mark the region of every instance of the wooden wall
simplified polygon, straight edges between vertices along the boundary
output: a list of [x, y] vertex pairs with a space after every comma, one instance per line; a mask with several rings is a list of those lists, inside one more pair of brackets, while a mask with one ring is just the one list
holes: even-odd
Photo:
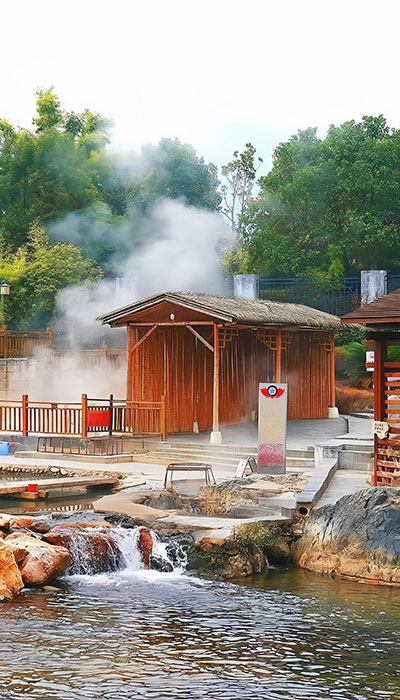
[[[211, 429], [212, 420], [213, 353], [209, 350], [186, 329], [182, 327], [157, 328], [134, 352], [129, 353], [129, 349], [148, 329], [128, 328], [128, 375], [127, 398], [133, 400], [159, 400], [164, 393], [167, 397], [168, 432], [192, 432], [194, 420], [198, 421], [200, 430]], [[238, 336], [232, 338], [220, 352], [220, 425], [250, 420], [252, 410], [257, 410], [258, 386], [259, 381], [274, 381], [275, 353], [247, 330], [240, 330]], [[288, 418], [327, 418], [329, 397], [329, 356], [321, 341], [322, 334], [304, 331], [295, 331], [291, 334], [291, 341], [282, 355], [282, 381], [288, 381]], [[199, 332], [212, 344], [212, 330], [209, 326], [198, 327]], [[327, 342], [330, 334], [325, 335]]]

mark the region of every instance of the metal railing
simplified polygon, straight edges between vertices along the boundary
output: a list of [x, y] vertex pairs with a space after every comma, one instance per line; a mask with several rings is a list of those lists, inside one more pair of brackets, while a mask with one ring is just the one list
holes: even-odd
[[164, 395], [159, 402], [146, 402], [115, 400], [112, 395], [107, 399], [88, 399], [87, 394], [82, 394], [81, 403], [40, 402], [30, 401], [28, 395], [24, 394], [20, 401], [0, 401], [0, 433], [12, 433], [26, 436], [30, 434], [79, 437], [86, 438], [93, 434], [108, 434], [109, 436], [121, 434], [136, 436], [159, 436], [166, 441], [167, 429], [166, 397]]
[[275, 301], [303, 304], [335, 315], [340, 316], [358, 307], [361, 302], [361, 284], [360, 277], [347, 277], [340, 280], [326, 280], [320, 281], [304, 278], [276, 278], [259, 280], [260, 290], [260, 298]]

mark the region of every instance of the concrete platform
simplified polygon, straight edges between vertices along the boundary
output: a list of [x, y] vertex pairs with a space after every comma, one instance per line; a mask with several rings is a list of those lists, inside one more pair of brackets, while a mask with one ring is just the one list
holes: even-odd
[[76, 477], [63, 478], [43, 479], [35, 481], [35, 477], [33, 473], [31, 480], [11, 481], [0, 481], [0, 495], [15, 495], [26, 492], [28, 484], [37, 483], [40, 487], [40, 491], [46, 491], [54, 489], [86, 487], [87, 488], [98, 486], [108, 486], [111, 488], [118, 484], [118, 479], [111, 477], [86, 477], [82, 478]]
[[344, 496], [354, 493], [359, 490], [370, 487], [367, 481], [371, 475], [365, 471], [361, 471], [349, 470], [351, 471], [338, 470], [333, 476], [324, 494], [317, 503], [315, 507], [318, 508], [327, 504], [331, 504], [335, 503]]
[[[287, 448], [292, 449], [303, 449], [328, 440], [347, 432], [347, 419], [342, 416], [338, 418], [328, 419], [289, 420], [287, 426]], [[240, 445], [256, 447], [258, 443], [258, 422], [245, 422], [221, 427], [222, 445]], [[210, 431], [204, 431], [198, 434], [184, 433], [168, 435], [168, 442], [175, 443], [183, 442], [195, 444], [209, 444], [210, 436]]]

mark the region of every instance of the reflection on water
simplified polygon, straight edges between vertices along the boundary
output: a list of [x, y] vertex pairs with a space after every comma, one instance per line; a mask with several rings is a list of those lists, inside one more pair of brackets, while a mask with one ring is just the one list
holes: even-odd
[[31, 592], [0, 607], [0, 632], [2, 643], [2, 663], [0, 667], [0, 698], [78, 700], [90, 698], [179, 700], [207, 698], [214, 700], [324, 699], [359, 700], [400, 697], [399, 660], [400, 609], [398, 588], [374, 587], [320, 577], [309, 572], [272, 570], [267, 577], [260, 577], [247, 584], [221, 583], [184, 575], [141, 571], [106, 575], [65, 578], [59, 593]]

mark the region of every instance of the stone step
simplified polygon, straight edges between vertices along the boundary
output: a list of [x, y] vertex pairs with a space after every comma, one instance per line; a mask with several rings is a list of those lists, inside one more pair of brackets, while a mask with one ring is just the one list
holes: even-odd
[[[257, 456], [257, 446], [253, 445], [244, 445], [228, 444], [216, 445], [206, 444], [171, 442], [162, 443], [161, 441], [151, 440], [144, 439], [144, 448], [150, 452], [159, 451], [165, 452], [182, 450], [183, 451], [194, 450], [197, 452], [205, 452], [216, 455], [221, 454], [248, 456]], [[301, 449], [295, 449], [287, 448], [286, 455], [293, 457], [302, 457], [311, 459], [315, 456], [313, 448]]]
[[[219, 456], [205, 452], [198, 452], [194, 451], [188, 452], [182, 450], [176, 452], [172, 451], [157, 451], [132, 455], [132, 461], [153, 464], [167, 465], [174, 462], [193, 462], [208, 463], [214, 466], [223, 466], [229, 468], [236, 468], [240, 459], [249, 455], [241, 454], [236, 455], [232, 454], [226, 457]], [[298, 467], [304, 469], [314, 469], [314, 459], [287, 456], [286, 461], [288, 467]]]
[[349, 449], [339, 451], [338, 468], [341, 469], [349, 469], [359, 471], [363, 469], [369, 471], [373, 471], [373, 460], [374, 456], [373, 452], [369, 451]]

